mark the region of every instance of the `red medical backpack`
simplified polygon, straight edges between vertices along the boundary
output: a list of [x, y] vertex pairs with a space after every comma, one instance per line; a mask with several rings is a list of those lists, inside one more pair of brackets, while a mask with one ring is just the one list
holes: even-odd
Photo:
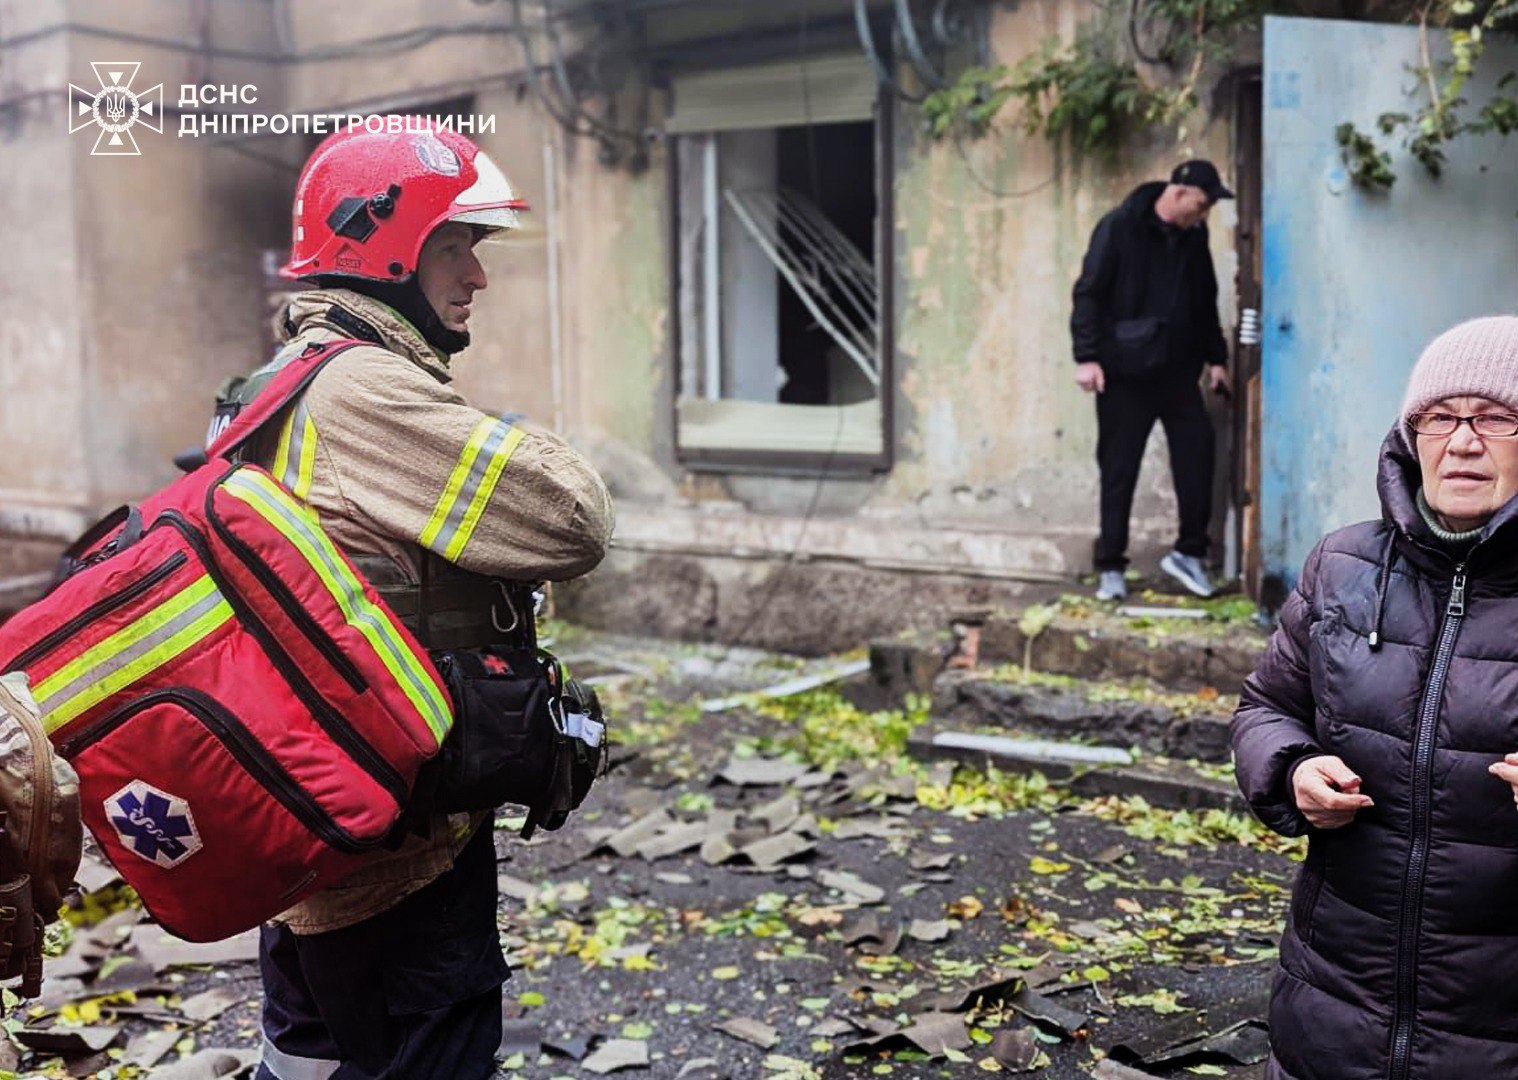
[[70, 572], [50, 593], [0, 626], [0, 672], [25, 671], [51, 741], [79, 772], [84, 820], [115, 866], [162, 926], [188, 940], [213, 940], [250, 928], [342, 877], [397, 825], [420, 766], [436, 754], [452, 722], [451, 704], [429, 656], [322, 530], [314, 514], [262, 468], [233, 461], [234, 454], [299, 395], [324, 365], [356, 341], [314, 346], [290, 362], [206, 450], [209, 462], [133, 508], [110, 515], [69, 550]]

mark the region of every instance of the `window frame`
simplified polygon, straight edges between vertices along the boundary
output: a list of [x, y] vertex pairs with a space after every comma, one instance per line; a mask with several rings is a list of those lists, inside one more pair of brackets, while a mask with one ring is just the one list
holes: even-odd
[[877, 453], [820, 453], [812, 450], [778, 451], [681, 447], [679, 405], [682, 389], [680, 297], [683, 283], [680, 262], [681, 181], [676, 141], [689, 136], [671, 135], [666, 155], [667, 271], [669, 286], [669, 348], [667, 354], [672, 373], [668, 409], [674, 460], [693, 472], [815, 476], [819, 474], [870, 475], [890, 472], [895, 462], [895, 312], [893, 98], [877, 93], [873, 109], [876, 202], [874, 259], [880, 290], [878, 359], [880, 372], [881, 450]]

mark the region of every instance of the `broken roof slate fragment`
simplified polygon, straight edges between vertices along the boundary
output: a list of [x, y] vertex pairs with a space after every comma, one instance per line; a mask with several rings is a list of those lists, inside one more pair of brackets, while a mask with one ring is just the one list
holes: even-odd
[[497, 1052], [497, 1056], [508, 1056], [514, 1053], [522, 1053], [528, 1055], [536, 1055], [542, 1047], [544, 1032], [542, 1022], [524, 1018], [503, 1018], [502, 1027], [502, 1037]]
[[816, 844], [794, 831], [787, 831], [749, 844], [741, 849], [737, 854], [747, 857], [755, 867], [766, 870], [773, 869], [788, 861], [812, 853], [816, 848]]
[[606, 1040], [580, 1062], [581, 1067], [591, 1072], [601, 1075], [632, 1068], [647, 1068], [650, 1063], [647, 1041], [615, 1038]]
[[706, 838], [707, 830], [704, 822], [672, 824], [655, 835], [642, 840], [635, 846], [636, 853], [647, 861], [655, 861], [698, 848]]
[[549, 1053], [578, 1062], [585, 1058], [589, 1052], [593, 1036], [585, 1035], [546, 1036], [542, 1041], [542, 1048]]
[[184, 999], [179, 1006], [179, 1012], [189, 1019], [198, 1023], [214, 1019], [249, 997], [246, 988], [222, 985]]
[[96, 1053], [105, 1049], [114, 1043], [123, 1030], [120, 1025], [87, 1025], [74, 1027], [22, 1028], [12, 1033], [12, 1038], [27, 1048], [40, 1053], [52, 1055], [73, 1056]]
[[770, 1049], [780, 1040], [779, 1030], [761, 1020], [745, 1017], [734, 1017], [712, 1025], [718, 1030], [763, 1049]]
[[1010, 998], [1023, 989], [1024, 981], [1018, 973], [992, 972], [991, 977], [971, 986], [942, 992], [928, 999], [925, 1004], [932, 1008], [945, 1012], [961, 1012], [981, 1004], [993, 1004]]
[[771, 833], [778, 833], [790, 827], [801, 815], [800, 799], [793, 793], [786, 793], [762, 805], [749, 810], [745, 816], [751, 820], [763, 822]]
[[1027, 1028], [997, 1031], [989, 1047], [991, 1056], [1004, 1068], [1014, 1072], [1028, 1072], [1040, 1067], [1039, 1059], [1048, 1060], [1031, 1031]]
[[595, 850], [609, 849], [618, 856], [626, 858], [636, 854], [639, 844], [657, 835], [662, 830], [675, 822], [664, 809], [660, 808], [635, 818], [603, 841]]
[[944, 1057], [946, 1050], [963, 1050], [972, 1044], [964, 1018], [956, 1014], [940, 1012], [926, 1012], [914, 1016], [906, 1027], [854, 1041], [844, 1046], [845, 1052], [866, 1052], [887, 1049], [905, 1042], [933, 1057]]
[[128, 1041], [122, 1061], [122, 1065], [135, 1065], [143, 1069], [149, 1069], [170, 1053], [183, 1036], [182, 1031], [175, 1029], [147, 1031], [133, 1037]]
[[778, 786], [793, 782], [810, 771], [810, 765], [776, 759], [756, 757], [746, 758], [732, 757], [717, 775], [717, 779], [739, 787]]
[[943, 870], [948, 869], [953, 863], [956, 856], [952, 853], [926, 853], [914, 854], [909, 860], [909, 866], [916, 871], [924, 871]]
[[1105, 1047], [1110, 1055], [1126, 1063], [1155, 1061], [1174, 1056], [1172, 1052], [1182, 1047], [1190, 1047], [1214, 1037], [1230, 1034], [1242, 1025], [1253, 1023], [1263, 1024], [1268, 1011], [1268, 993], [1260, 992], [1235, 998], [1165, 1021], [1152, 1024], [1131, 1033]]
[[832, 834], [833, 839], [843, 841], [865, 838], [890, 839], [907, 834], [909, 830], [900, 822], [883, 816], [872, 818], [847, 818], [837, 823]]
[[949, 920], [933, 920], [913, 919], [908, 925], [905, 932], [907, 936], [917, 941], [930, 943], [944, 941], [950, 936], [953, 928]]
[[877, 956], [893, 954], [899, 949], [903, 934], [903, 928], [899, 920], [888, 917], [884, 919], [877, 913], [872, 912], [864, 915], [842, 930], [843, 943], [858, 948], [861, 953]]
[[133, 928], [130, 939], [131, 946], [158, 971], [177, 965], [201, 965], [216, 966], [240, 962], [256, 962], [258, 955], [259, 930], [254, 929], [221, 941], [208, 943], [190, 943], [173, 937], [157, 925], [143, 924]]
[[817, 879], [824, 887], [838, 891], [855, 902], [863, 904], [872, 904], [879, 903], [886, 897], [884, 889], [845, 871], [825, 870], [818, 873]]
[[1071, 1039], [1084, 1038], [1088, 1031], [1089, 1017], [1083, 1012], [1073, 1010], [1025, 987], [1011, 997], [1010, 1003], [1015, 1011], [1041, 1024], [1046, 1028]]

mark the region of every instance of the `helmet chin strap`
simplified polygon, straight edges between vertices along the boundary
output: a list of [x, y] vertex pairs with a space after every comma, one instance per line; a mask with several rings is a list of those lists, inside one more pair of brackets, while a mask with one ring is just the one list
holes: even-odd
[[470, 335], [467, 331], [455, 331], [447, 328], [421, 290], [417, 275], [413, 274], [403, 282], [384, 282], [361, 278], [332, 275], [321, 275], [316, 279], [321, 287], [347, 289], [370, 297], [392, 308], [415, 327], [428, 343], [450, 357], [464, 349], [470, 344]]

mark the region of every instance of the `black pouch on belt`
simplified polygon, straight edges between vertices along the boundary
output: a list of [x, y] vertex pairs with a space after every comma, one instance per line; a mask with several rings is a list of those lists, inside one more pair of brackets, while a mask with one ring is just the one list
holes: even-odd
[[454, 723], [423, 786], [430, 787], [430, 808], [446, 812], [485, 810], [512, 803], [531, 808], [545, 801], [553, 772], [558, 734], [554, 711], [560, 709], [557, 664], [530, 650], [494, 646], [487, 649], [441, 651], [432, 656], [454, 703]]

